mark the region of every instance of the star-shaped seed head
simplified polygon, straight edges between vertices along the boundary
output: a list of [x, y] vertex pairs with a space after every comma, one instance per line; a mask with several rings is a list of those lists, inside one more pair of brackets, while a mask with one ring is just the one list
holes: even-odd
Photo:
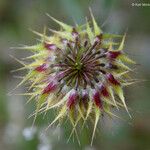
[[[45, 32], [43, 34], [33, 31], [35, 33], [41, 37], [41, 39], [39, 43], [35, 45], [22, 47], [22, 49], [30, 50], [34, 54], [24, 59], [29, 63], [19, 61], [23, 66], [21, 69], [27, 69], [27, 74], [17, 87], [26, 82], [29, 82], [29, 93], [23, 94], [31, 96], [29, 100], [36, 100], [36, 109], [34, 114], [34, 122], [38, 113], [46, 112], [51, 109], [57, 110], [58, 114], [54, 120], [49, 126], [50, 126], [61, 119], [65, 118], [69, 118], [73, 127], [72, 133], [75, 132], [80, 121], [85, 124], [87, 120], [95, 121], [93, 133], [92, 142], [98, 122], [105, 113], [111, 116], [115, 115], [111, 112], [111, 108], [125, 108], [129, 114], [125, 101], [123, 91], [123, 87], [130, 84], [131, 80], [128, 75], [131, 70], [127, 65], [136, 63], [128, 57], [123, 50], [126, 35], [118, 35], [105, 33], [97, 24], [92, 14], [92, 25], [88, 22], [82, 26], [77, 25], [73, 27], [57, 20], [50, 16], [50, 18], [60, 25], [61, 31], [49, 30], [53, 33], [48, 37]], [[32, 62], [27, 60], [32, 60]]]

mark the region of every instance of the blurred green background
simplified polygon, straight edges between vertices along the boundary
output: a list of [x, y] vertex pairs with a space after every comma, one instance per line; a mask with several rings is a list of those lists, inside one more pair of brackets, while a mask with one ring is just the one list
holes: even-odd
[[[114, 150], [118, 149], [125, 150], [150, 150], [150, 7], [142, 7], [132, 6], [132, 0], [51, 0], [0, 0], [0, 79], [0, 150], [63, 150], [61, 149], [70, 150]], [[89, 17], [89, 7], [92, 8], [94, 16], [98, 22], [106, 32], [123, 34], [128, 27], [128, 31], [125, 49], [128, 54], [140, 64], [134, 73], [136, 78], [145, 79], [147, 80], [145, 82], [141, 82], [126, 89], [125, 90], [127, 103], [132, 109], [131, 113], [134, 118], [130, 120], [125, 112], [120, 111], [116, 112], [128, 120], [126, 121], [121, 121], [117, 119], [110, 120], [110, 118], [104, 118], [99, 125], [100, 130], [100, 134], [96, 136], [93, 146], [91, 148], [89, 144], [90, 138], [86, 131], [83, 132], [83, 136], [81, 138], [81, 146], [78, 146], [77, 142], [66, 143], [67, 139], [66, 133], [68, 128], [66, 130], [59, 127], [49, 129], [48, 133], [42, 133], [47, 124], [50, 118], [43, 119], [42, 117], [38, 119], [37, 125], [31, 130], [32, 119], [27, 119], [29, 115], [34, 109], [32, 103], [25, 106], [26, 97], [12, 95], [8, 96], [8, 92], [12, 90], [19, 81], [20, 80], [15, 78], [19, 73], [11, 73], [10, 71], [21, 66], [8, 55], [12, 55], [19, 58], [29, 55], [29, 53], [19, 50], [13, 50], [9, 48], [17, 46], [21, 44], [31, 45], [37, 42], [36, 40], [36, 36], [27, 29], [31, 29], [42, 32], [45, 25], [51, 28], [58, 29], [58, 26], [47, 17], [44, 13], [48, 13], [58, 19], [72, 25], [76, 22], [80, 24], [85, 23], [85, 16]], [[26, 90], [22, 86], [13, 93], [22, 93]]]

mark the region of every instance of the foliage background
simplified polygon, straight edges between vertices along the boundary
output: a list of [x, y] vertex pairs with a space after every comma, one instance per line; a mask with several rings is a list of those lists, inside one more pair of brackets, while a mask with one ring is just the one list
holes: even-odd
[[[64, 149], [73, 150], [81, 149], [86, 150], [113, 150], [117, 149], [128, 150], [150, 150], [150, 66], [150, 7], [140, 7], [132, 6], [132, 0], [51, 0], [0, 0], [0, 150], [60, 150]], [[19, 50], [13, 50], [9, 48], [12, 47], [19, 46], [19, 44], [25, 44], [30, 45], [35, 43], [37, 37], [27, 29], [31, 28], [42, 33], [44, 25], [58, 30], [58, 26], [47, 17], [44, 13], [48, 13], [58, 19], [72, 25], [76, 22], [80, 24], [84, 23], [85, 19], [85, 15], [89, 17], [89, 7], [91, 7], [97, 20], [100, 25], [104, 25], [103, 29], [108, 32], [115, 33], [124, 33], [128, 27], [128, 34], [125, 49], [129, 55], [133, 58], [140, 64], [134, 73], [137, 78], [146, 79], [146, 82], [142, 82], [125, 89], [126, 97], [129, 106], [133, 109], [132, 113], [133, 119], [124, 122], [116, 119], [112, 120], [105, 118], [100, 127], [101, 130], [94, 143], [93, 147], [89, 147], [89, 139], [86, 131], [81, 138], [82, 143], [80, 148], [76, 142], [66, 143], [67, 138], [64, 133], [67, 133], [67, 129], [53, 128], [49, 130], [49, 132], [41, 137], [40, 135], [51, 116], [51, 114], [44, 120], [41, 116], [38, 120], [37, 125], [31, 132], [30, 129], [32, 119], [27, 119], [28, 115], [33, 111], [33, 103], [26, 105], [25, 104], [27, 98], [13, 95], [9, 96], [7, 93], [13, 89], [19, 80], [13, 77], [14, 75], [10, 71], [19, 67], [18, 63], [12, 59], [9, 55], [12, 55], [19, 58], [29, 55], [30, 54]], [[25, 91], [24, 87], [16, 89], [15, 93], [21, 93]], [[124, 112], [120, 111], [124, 118], [129, 118]], [[61, 138], [58, 140], [58, 135]]]

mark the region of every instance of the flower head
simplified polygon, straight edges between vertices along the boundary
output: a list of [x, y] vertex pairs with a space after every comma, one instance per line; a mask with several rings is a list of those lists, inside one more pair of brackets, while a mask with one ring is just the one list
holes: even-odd
[[[95, 123], [93, 132], [92, 141], [94, 136], [97, 124], [102, 115], [106, 113], [112, 116], [111, 108], [114, 107], [118, 108], [123, 107], [129, 114], [125, 101], [122, 88], [126, 85], [130, 84], [127, 74], [132, 70], [127, 65], [136, 63], [128, 57], [123, 50], [126, 35], [117, 35], [104, 33], [99, 26], [98, 26], [92, 14], [92, 25], [88, 22], [82, 26], [78, 26], [73, 27], [57, 20], [51, 17], [51, 19], [60, 25], [61, 29], [60, 31], [51, 30], [53, 34], [50, 36], [33, 31], [35, 33], [41, 37], [41, 42], [33, 46], [26, 46], [22, 48], [33, 52], [34, 53], [25, 60], [32, 59], [33, 61], [27, 64], [21, 63], [24, 65], [22, 69], [27, 69], [27, 74], [19, 85], [25, 82], [29, 82], [31, 92], [27, 93], [27, 95], [31, 95], [30, 100], [35, 99], [37, 104], [35, 114], [35, 120], [38, 113], [45, 112], [50, 109], [59, 110], [58, 114], [54, 120], [50, 125], [56, 122], [61, 118], [69, 117], [74, 130], [77, 125], [81, 120], [85, 123], [89, 119], [94, 120]], [[118, 43], [114, 42], [114, 38], [118, 40]], [[121, 99], [116, 100], [117, 96]], [[96, 116], [93, 118], [93, 113]]]

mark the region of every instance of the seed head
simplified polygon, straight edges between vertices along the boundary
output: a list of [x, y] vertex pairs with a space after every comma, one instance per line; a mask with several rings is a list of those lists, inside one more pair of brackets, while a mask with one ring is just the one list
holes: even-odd
[[[27, 69], [27, 74], [18, 86], [25, 82], [29, 82], [29, 93], [25, 93], [31, 96], [29, 100], [35, 100], [37, 106], [34, 115], [36, 119], [38, 113], [42, 113], [51, 109], [58, 110], [58, 114], [54, 120], [49, 126], [57, 122], [61, 118], [69, 118], [73, 127], [73, 132], [76, 132], [76, 128], [79, 122], [83, 122], [84, 125], [87, 120], [94, 120], [95, 123], [93, 132], [92, 141], [94, 136], [97, 124], [102, 115], [107, 114], [111, 116], [115, 115], [111, 111], [111, 107], [120, 108], [125, 108], [128, 113], [128, 109], [126, 105], [123, 93], [123, 87], [131, 83], [128, 77], [128, 73], [132, 71], [128, 66], [128, 64], [136, 64], [123, 51], [126, 34], [124, 36], [104, 33], [99, 26], [98, 26], [92, 14], [92, 25], [88, 22], [82, 26], [76, 25], [78, 26], [73, 27], [57, 20], [52, 17], [49, 17], [61, 26], [61, 31], [55, 31], [51, 29], [52, 35], [50, 36], [33, 31], [35, 33], [41, 37], [41, 41], [37, 44], [33, 46], [26, 46], [22, 48], [33, 52], [33, 55], [25, 58], [27, 62], [30, 59], [29, 63], [20, 62], [24, 65], [22, 69]], [[93, 118], [93, 113], [96, 116]], [[119, 99], [115, 100], [117, 96]], [[113, 42], [118, 41], [120, 42]]]

